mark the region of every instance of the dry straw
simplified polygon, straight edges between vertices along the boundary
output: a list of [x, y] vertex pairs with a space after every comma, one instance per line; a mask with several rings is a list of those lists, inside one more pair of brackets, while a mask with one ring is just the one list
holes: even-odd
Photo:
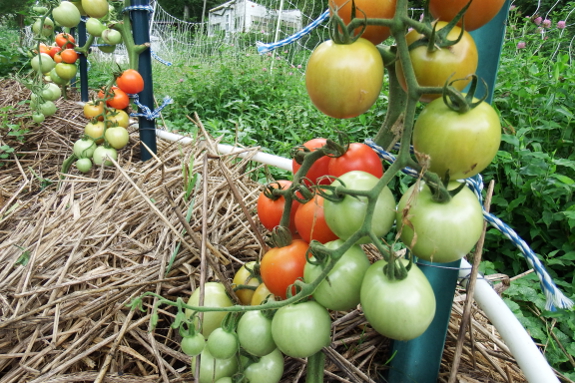
[[[132, 312], [125, 306], [130, 300], [146, 291], [153, 291], [171, 299], [189, 296], [199, 285], [202, 272], [207, 280], [223, 280], [227, 285], [242, 263], [261, 257], [263, 249], [254, 212], [257, 196], [263, 188], [252, 179], [263, 168], [249, 159], [256, 149], [246, 149], [247, 157], [242, 159], [235, 155], [219, 156], [212, 150], [214, 141], [203, 133], [193, 145], [159, 142], [157, 156], [143, 164], [138, 160], [140, 148], [137, 132], [132, 131], [130, 143], [113, 166], [97, 168], [84, 175], [73, 169], [59, 182], [61, 162], [71, 154], [72, 143], [79, 137], [86, 122], [79, 105], [71, 101], [58, 101], [58, 114], [39, 126], [33, 126], [25, 115], [28, 107], [19, 103], [28, 97], [28, 91], [13, 81], [0, 81], [0, 108], [11, 107], [6, 122], [28, 128], [24, 144], [14, 140], [2, 126], [0, 143], [17, 149], [0, 169], [0, 383], [130, 382], [191, 382], [190, 358], [180, 351], [180, 335], [169, 327], [175, 314], [173, 309], [161, 306], [159, 326], [150, 333], [149, 320], [153, 300], [146, 301], [147, 313]], [[333, 313], [333, 344], [327, 349], [326, 382], [377, 382], [385, 372], [390, 342], [371, 329], [360, 309], [345, 313]], [[471, 333], [466, 336], [457, 376], [458, 382], [525, 382], [522, 374], [495, 330], [476, 307], [471, 316]], [[452, 365], [463, 307], [461, 299], [455, 299], [439, 381], [446, 382]], [[285, 382], [304, 381], [306, 360], [286, 358]], [[201, 248], [206, 248], [207, 266], [200, 271]], [[191, 205], [192, 213], [187, 232], [182, 222]], [[198, 174], [197, 187], [190, 185], [190, 175]], [[368, 248], [372, 261], [379, 256]], [[256, 223], [249, 224], [247, 213]], [[186, 200], [186, 190], [193, 190]]]

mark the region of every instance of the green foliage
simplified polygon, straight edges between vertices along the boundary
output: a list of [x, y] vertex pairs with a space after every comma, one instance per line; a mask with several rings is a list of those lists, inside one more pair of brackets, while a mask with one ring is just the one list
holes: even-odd
[[5, 160], [12, 157], [15, 149], [7, 143], [8, 141], [12, 142], [16, 141], [20, 143], [23, 143], [25, 139], [25, 135], [28, 131], [27, 128], [19, 124], [11, 123], [9, 118], [14, 112], [14, 106], [7, 106], [0, 109], [0, 137], [3, 144], [0, 147], [0, 168], [6, 165]]
[[12, 73], [19, 71], [23, 67], [29, 65], [29, 59], [20, 45], [18, 32], [14, 29], [10, 29], [4, 26], [0, 25], [0, 77], [5, 77]]

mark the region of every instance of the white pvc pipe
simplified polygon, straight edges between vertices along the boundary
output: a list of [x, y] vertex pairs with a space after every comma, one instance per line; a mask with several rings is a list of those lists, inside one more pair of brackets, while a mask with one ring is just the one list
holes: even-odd
[[[475, 287], [474, 298], [480, 307], [495, 327], [510, 350], [528, 381], [532, 383], [559, 383], [558, 378], [552, 370], [548, 363], [524, 328], [513, 313], [489, 284], [485, 279], [478, 278]], [[471, 266], [465, 259], [462, 259], [459, 275], [460, 278], [466, 278], [469, 274]]]
[[[529, 383], [559, 383], [559, 380], [529, 335], [513, 313], [485, 279], [477, 279], [475, 288], [474, 297], [479, 306], [493, 324], [510, 350]], [[291, 170], [291, 160], [285, 158], [264, 153], [258, 153], [252, 158], [256, 161], [287, 170]], [[190, 138], [160, 130], [157, 130], [157, 136], [170, 141], [178, 141], [186, 144], [194, 141]], [[467, 278], [471, 266], [466, 260], [462, 258], [459, 274], [459, 278]], [[242, 149], [220, 144], [217, 149], [224, 154], [241, 151]]]

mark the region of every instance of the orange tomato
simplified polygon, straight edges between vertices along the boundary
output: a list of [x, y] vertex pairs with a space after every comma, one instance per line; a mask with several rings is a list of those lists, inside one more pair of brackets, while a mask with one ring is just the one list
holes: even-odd
[[60, 54], [63, 62], [67, 63], [72, 64], [76, 62], [78, 58], [78, 56], [77, 52], [72, 49], [68, 48], [69, 49], [64, 49]]
[[[355, 14], [356, 18], [379, 18], [392, 19], [395, 13], [396, 0], [355, 0], [356, 12]], [[390, 36], [390, 32], [389, 28], [381, 26], [367, 26], [361, 36], [376, 45], [382, 42]], [[330, 0], [330, 7], [337, 9], [337, 13], [346, 25], [351, 21], [352, 1], [346, 0]], [[356, 34], [361, 32], [361, 27], [355, 30]]]
[[74, 47], [75, 40], [73, 36], [67, 33], [60, 33], [56, 35], [55, 40], [56, 44], [63, 49], [72, 48]]

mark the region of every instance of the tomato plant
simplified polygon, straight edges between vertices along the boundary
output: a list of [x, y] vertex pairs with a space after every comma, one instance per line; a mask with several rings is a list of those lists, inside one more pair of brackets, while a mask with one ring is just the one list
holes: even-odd
[[[395, 13], [396, 0], [355, 0], [356, 14], [356, 18], [377, 18], [392, 19]], [[379, 44], [390, 36], [390, 31], [388, 27], [371, 25], [366, 27], [361, 36], [375, 45]], [[343, 20], [346, 25], [351, 21], [352, 2], [347, 0], [331, 0], [329, 5], [337, 10], [338, 16]], [[355, 33], [361, 33], [362, 27], [355, 29]], [[330, 13], [334, 12], [330, 7]]]
[[127, 129], [129, 126], [129, 115], [123, 110], [119, 110], [112, 108], [111, 107], [108, 111], [106, 116], [108, 121], [114, 125], [116, 125]]
[[331, 230], [325, 221], [323, 203], [324, 205], [324, 198], [319, 195], [315, 195], [311, 200], [306, 203], [299, 206], [294, 217], [295, 226], [302, 239], [308, 243], [312, 240], [316, 240], [322, 243], [332, 241], [338, 238]]
[[[236, 273], [233, 279], [233, 286], [244, 285], [256, 287], [261, 284], [257, 277], [252, 274], [253, 270], [256, 265], [256, 261], [251, 261], [244, 264]], [[244, 305], [250, 305], [255, 290], [245, 288], [235, 290], [235, 292], [240, 301]]]
[[[464, 21], [464, 28], [468, 31], [472, 31], [477, 29], [488, 23], [501, 9], [506, 0], [482, 0], [480, 1], [472, 1], [463, 17]], [[429, 5], [429, 10], [433, 18], [448, 22], [454, 19], [455, 17], [469, 1], [467, 0], [430, 0]], [[457, 25], [462, 27], [462, 21], [460, 20]]]
[[[257, 202], [257, 214], [263, 226], [270, 231], [280, 224], [281, 218], [283, 214], [285, 203], [285, 198], [280, 196], [275, 200], [267, 197], [263, 191], [259, 196]], [[290, 229], [295, 232], [294, 216], [299, 205], [298, 201], [294, 201], [290, 213]], [[271, 187], [275, 188], [279, 187], [282, 189], [286, 189], [292, 184], [291, 181], [285, 180], [280, 180], [271, 184]]]
[[276, 347], [275, 343], [272, 338], [271, 327], [272, 320], [264, 315], [261, 311], [257, 310], [253, 311], [248, 311], [243, 314], [238, 323], [237, 330], [238, 339], [241, 347], [251, 354], [257, 356], [263, 356], [272, 352]]
[[[233, 357], [228, 359], [217, 359], [212, 356], [207, 347], [205, 347], [200, 355], [200, 360], [199, 383], [212, 383], [217, 380], [224, 377], [230, 377], [236, 373], [238, 369], [238, 365], [237, 358]], [[196, 357], [193, 357], [191, 363], [192, 373], [196, 376]]]
[[105, 125], [103, 121], [89, 121], [85, 126], [84, 130], [84, 134], [94, 140], [99, 144], [103, 142], [103, 137], [105, 129]]
[[[392, 339], [404, 341], [416, 338], [426, 330], [434, 317], [436, 304], [434, 292], [426, 277], [414, 263], [406, 278], [402, 280], [391, 280], [383, 271], [386, 261], [380, 260], [371, 265], [366, 272], [362, 283], [360, 297], [361, 305], [366, 318], [373, 328], [381, 334]], [[407, 264], [408, 260], [402, 259], [401, 261]]]
[[206, 345], [213, 357], [217, 359], [228, 359], [233, 357], [237, 353], [239, 349], [239, 345], [237, 335], [227, 331], [220, 327], [213, 330], [209, 336]]
[[295, 239], [287, 246], [272, 248], [263, 256], [260, 269], [263, 282], [267, 287], [271, 293], [285, 299], [288, 287], [294, 283], [298, 278], [302, 278], [305, 264], [306, 264], [306, 253], [308, 249], [308, 244], [301, 239]]
[[377, 153], [370, 147], [362, 143], [351, 143], [345, 153], [339, 157], [330, 158], [328, 165], [328, 173], [334, 177], [338, 177], [350, 171], [356, 170], [360, 170], [371, 174], [378, 178], [381, 178], [383, 174], [383, 164]]
[[[368, 258], [359, 245], [353, 245], [349, 250], [345, 252], [337, 262], [329, 273], [326, 280], [321, 282], [313, 294], [314, 299], [323, 306], [331, 310], [342, 311], [350, 310], [358, 305], [360, 301], [360, 290], [363, 278], [366, 271], [370, 265]], [[304, 272], [304, 281], [309, 284], [319, 277], [325, 266], [308, 262], [305, 267]], [[342, 245], [344, 241], [340, 240], [336, 240], [325, 244], [328, 249], [336, 249]], [[316, 261], [314, 257], [311, 257], [311, 261]]]
[[120, 89], [129, 94], [133, 94], [140, 93], [144, 88], [144, 81], [142, 77], [139, 72], [133, 69], [128, 69], [123, 71], [121, 75], [116, 79], [116, 83]]
[[55, 65], [55, 70], [58, 76], [64, 80], [70, 81], [76, 74], [77, 73], [77, 69], [76, 65], [62, 62]]
[[[326, 156], [324, 156], [313, 163], [308, 171], [305, 176], [307, 178], [314, 184], [328, 184], [331, 182], [328, 178], [324, 178], [320, 180], [320, 178], [328, 174], [328, 165], [330, 158]], [[324, 138], [315, 138], [310, 140], [303, 144], [303, 146], [311, 151], [314, 151], [324, 146], [327, 140]], [[292, 161], [292, 170], [294, 174], [302, 167], [294, 158]]]
[[289, 356], [297, 358], [306, 358], [318, 352], [325, 346], [329, 345], [331, 338], [331, 319], [327, 310], [317, 302], [313, 301], [306, 301], [281, 307], [275, 314], [272, 320], [272, 335], [273, 339], [280, 351]]
[[429, 170], [436, 173], [443, 178], [448, 170], [451, 179], [456, 179], [472, 177], [485, 169], [491, 162], [499, 150], [501, 135], [501, 127], [499, 116], [491, 106], [484, 101], [466, 112], [460, 112], [453, 110], [445, 104], [444, 99], [437, 99], [426, 106], [415, 122], [413, 134], [413, 144], [416, 151], [430, 156]]
[[250, 383], [279, 383], [282, 377], [284, 370], [284, 359], [282, 353], [277, 349], [275, 349], [267, 355], [262, 356], [258, 362], [249, 365], [244, 369], [244, 374]]
[[[226, 293], [224, 285], [219, 282], [207, 282], [204, 286], [204, 306], [209, 307], [228, 307], [234, 305]], [[203, 320], [201, 324], [201, 333], [207, 338], [216, 328], [220, 327], [221, 323], [227, 312], [221, 311], [215, 311], [213, 312], [207, 312], [203, 313]], [[193, 306], [198, 306], [200, 289], [198, 287], [192, 294], [188, 301], [188, 305]], [[189, 318], [193, 314], [193, 310], [186, 309], [186, 314]]]
[[84, 10], [87, 15], [93, 18], [99, 19], [104, 17], [108, 14], [109, 8], [107, 0], [82, 0], [81, 3]]
[[69, 64], [74, 64], [77, 60], [78, 59], [78, 55], [76, 51], [72, 49], [65, 49], [60, 52], [60, 58], [61, 56], [63, 62]]
[[76, 141], [73, 146], [73, 153], [79, 158], [91, 158], [96, 148], [96, 143], [91, 139], [87, 138], [83, 138]]
[[195, 333], [194, 335], [188, 336], [184, 336], [180, 344], [183, 352], [187, 355], [192, 356], [196, 356], [200, 354], [203, 350], [205, 346], [206, 341], [203, 335], [199, 333]]
[[[367, 211], [367, 206], [368, 202], [367, 197], [361, 196], [357, 196], [345, 195], [342, 200], [335, 202], [326, 198], [324, 202], [324, 208], [325, 220], [332, 231], [341, 239], [346, 239], [350, 237], [362, 227]], [[395, 217], [395, 200], [389, 188], [386, 185], [378, 196], [371, 224], [372, 231], [379, 237], [384, 236], [392, 227]], [[363, 171], [351, 171], [341, 176], [332, 183], [332, 186], [342, 186], [348, 189], [368, 191], [372, 189], [378, 182], [378, 178], [370, 174]], [[357, 243], [367, 243], [371, 241], [367, 236], [363, 236]]]
[[[483, 229], [483, 217], [482, 208], [476, 196], [469, 188], [465, 187], [447, 202], [439, 203], [434, 201], [432, 190], [422, 182], [413, 185], [407, 190], [400, 200], [397, 214], [398, 230], [401, 234], [401, 239], [412, 251], [417, 257], [434, 262], [450, 262], [458, 260], [469, 253], [480, 237]], [[461, 184], [452, 181], [448, 186], [449, 191], [456, 188]], [[417, 236], [413, 245], [414, 231]], [[406, 206], [409, 210], [404, 213]]]
[[91, 119], [100, 116], [104, 111], [104, 107], [102, 103], [103, 102], [98, 102], [90, 101], [86, 103], [85, 102], [83, 109], [84, 114], [86, 118]]
[[384, 66], [380, 53], [372, 43], [364, 39], [360, 38], [351, 44], [337, 44], [330, 40], [324, 42], [315, 49], [309, 59], [306, 70], [306, 88], [312, 102], [320, 111], [329, 116], [337, 118], [350, 118], [358, 116], [368, 110], [376, 101], [380, 93], [383, 83]]
[[[451, 46], [437, 49], [429, 50], [428, 46], [423, 45], [410, 50], [409, 54], [418, 84], [423, 87], [443, 87], [446, 82], [450, 78], [457, 79], [462, 78], [475, 73], [478, 63], [478, 53], [474, 40], [468, 32], [464, 31], [459, 42]], [[396, 63], [397, 78], [405, 91], [407, 88], [402, 65], [399, 59]], [[426, 38], [415, 30], [412, 30], [406, 34], [407, 44], [410, 45], [418, 40]], [[461, 29], [456, 26], [447, 34], [447, 39], [454, 41], [458, 38], [461, 33]], [[429, 102], [441, 96], [440, 94], [425, 94], [421, 96], [420, 100], [424, 102]], [[459, 90], [464, 89], [470, 81], [459, 81], [453, 85]], [[445, 27], [448, 23], [440, 21], [435, 24], [438, 31]]]

